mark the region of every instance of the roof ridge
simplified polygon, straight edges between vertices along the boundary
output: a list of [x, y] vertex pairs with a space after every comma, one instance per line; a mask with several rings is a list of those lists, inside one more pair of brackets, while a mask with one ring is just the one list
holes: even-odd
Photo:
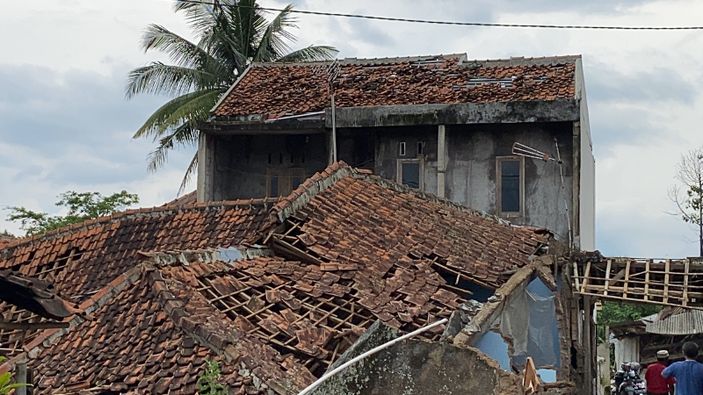
[[328, 65], [336, 61], [341, 65], [362, 65], [385, 64], [424, 61], [437, 60], [449, 60], [465, 61], [467, 57], [466, 53], [452, 53], [450, 54], [441, 54], [421, 55], [403, 56], [387, 57], [365, 58], [351, 57], [332, 60], [318, 61], [278, 62], [255, 62], [250, 65], [254, 67], [275, 67], [298, 66], [304, 67], [307, 66], [315, 66]]
[[268, 204], [278, 203], [279, 198], [261, 198], [255, 199], [250, 199], [225, 200], [219, 201], [199, 202], [189, 205], [180, 206], [176, 205], [164, 205], [144, 208], [130, 209], [113, 213], [109, 215], [88, 219], [77, 223], [71, 224], [39, 234], [15, 239], [7, 244], [0, 250], [0, 254], [15, 248], [21, 245], [27, 244], [38, 240], [51, 239], [72, 231], [83, 228], [88, 228], [98, 224], [104, 224], [141, 215], [173, 212], [190, 211], [195, 211], [215, 207], [225, 208], [229, 207], [248, 206], [264, 206], [265, 209]]
[[469, 59], [462, 62], [462, 66], [469, 66], [473, 64], [480, 64], [489, 67], [493, 66], [512, 65], [542, 65], [557, 64], [574, 63], [583, 57], [579, 54], [577, 55], [559, 55], [535, 57], [529, 57], [519, 56], [506, 58], [478, 59]]

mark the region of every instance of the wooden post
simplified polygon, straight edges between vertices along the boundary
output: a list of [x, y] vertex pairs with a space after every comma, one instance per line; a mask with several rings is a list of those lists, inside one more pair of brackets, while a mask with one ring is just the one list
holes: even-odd
[[585, 269], [581, 287], [581, 292], [586, 292], [587, 290], [587, 286], [591, 268], [591, 261], [588, 261]]
[[668, 303], [668, 299], [669, 279], [669, 273], [671, 260], [667, 259], [665, 265], [664, 286], [663, 304], [664, 303]]
[[651, 259], [648, 259], [645, 264], [645, 275], [644, 296], [644, 300], [649, 300], [649, 290], [650, 270], [650, 265]]
[[682, 304], [684, 307], [688, 305], [688, 295], [689, 273], [689, 267], [690, 261], [691, 260], [687, 259], [685, 261], [684, 278], [683, 293], [683, 297]]
[[603, 295], [606, 296], [608, 295], [608, 291], [609, 287], [612, 262], [612, 260], [608, 259], [606, 269], [605, 278], [604, 291]]
[[630, 271], [630, 260], [628, 260], [626, 264], [624, 280], [623, 291], [623, 299], [627, 299], [628, 286]]

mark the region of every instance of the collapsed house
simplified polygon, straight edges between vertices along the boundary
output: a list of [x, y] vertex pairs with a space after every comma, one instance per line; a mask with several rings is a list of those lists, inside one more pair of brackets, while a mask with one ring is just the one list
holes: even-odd
[[[516, 225], [338, 163], [308, 179], [286, 198], [184, 204], [129, 211], [63, 228], [43, 235], [17, 240], [0, 252], [1, 274], [53, 284], [52, 292], [70, 304], [72, 315], [61, 319], [61, 327], [46, 326], [49, 319], [19, 303], [1, 305], [2, 321], [20, 325], [0, 326], [0, 353], [10, 358], [0, 371], [24, 365], [37, 394], [195, 393], [207, 360], [220, 363], [223, 381], [235, 393], [294, 394], [318, 378], [343, 356], [376, 321], [402, 334], [448, 317], [450, 322], [420, 336], [414, 350], [425, 356], [411, 365], [396, 352], [396, 366], [403, 366], [408, 377], [428, 367], [428, 357], [439, 353], [453, 362], [434, 366], [468, 375], [480, 370], [485, 393], [520, 393], [519, 375], [530, 356], [553, 392], [590, 391], [588, 338], [590, 325], [570, 288], [571, 281], [557, 258], [561, 247], [546, 230]], [[361, 369], [358, 373], [386, 382], [377, 371]], [[431, 382], [416, 382], [419, 390], [430, 390]]]
[[623, 362], [638, 361], [645, 365], [655, 362], [657, 351], [664, 349], [669, 351], [671, 360], [683, 360], [682, 345], [686, 342], [692, 341], [703, 347], [703, 311], [696, 309], [684, 309], [680, 307], [668, 307], [655, 314], [630, 322], [625, 322], [610, 326], [611, 342], [614, 350], [615, 366], [620, 366]]

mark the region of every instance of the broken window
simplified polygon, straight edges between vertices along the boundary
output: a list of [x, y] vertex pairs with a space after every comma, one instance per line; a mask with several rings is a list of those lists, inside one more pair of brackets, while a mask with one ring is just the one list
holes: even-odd
[[399, 159], [397, 165], [397, 182], [415, 189], [423, 189], [422, 172], [423, 174], [423, 162], [419, 159]]
[[521, 215], [522, 213], [524, 190], [523, 164], [521, 158], [515, 157], [497, 157], [497, 191], [496, 195], [498, 212], [501, 214], [514, 215]]
[[[510, 369], [523, 370], [527, 357], [531, 357], [539, 371], [544, 374], [544, 381], [551, 380], [560, 365], [560, 354], [559, 331], [556, 313], [555, 294], [539, 277], [535, 277], [529, 283], [517, 288], [511, 293], [507, 302], [500, 315], [491, 326], [491, 330], [478, 337], [474, 343], [479, 349], [499, 362], [505, 370], [505, 358], [509, 359], [509, 365]], [[496, 335], [508, 345], [507, 350], [496, 337]]]
[[305, 171], [301, 168], [269, 168], [267, 171], [266, 181], [267, 187], [267, 196], [272, 197], [287, 195], [301, 184], [305, 178]]

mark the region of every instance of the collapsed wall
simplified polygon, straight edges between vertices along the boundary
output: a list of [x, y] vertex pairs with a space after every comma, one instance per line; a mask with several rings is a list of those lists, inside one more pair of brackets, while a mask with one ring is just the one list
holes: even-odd
[[[396, 344], [364, 359], [335, 375], [315, 390], [315, 395], [352, 395], [466, 394], [516, 395], [523, 394], [520, 378], [514, 374], [503, 371], [497, 363], [474, 348], [458, 347], [445, 342], [429, 342], [411, 339]], [[358, 342], [333, 365], [331, 369], [370, 349], [398, 337], [394, 330], [377, 322], [360, 338]]]

